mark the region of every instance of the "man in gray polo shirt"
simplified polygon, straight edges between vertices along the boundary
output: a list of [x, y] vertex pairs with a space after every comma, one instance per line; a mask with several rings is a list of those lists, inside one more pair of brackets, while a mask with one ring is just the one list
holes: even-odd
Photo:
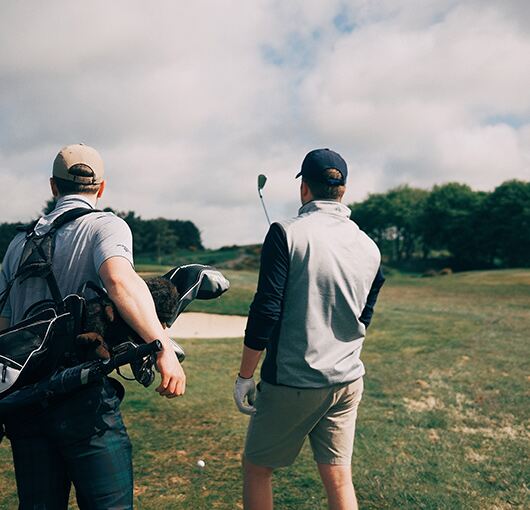
[[[78, 504], [83, 509], [133, 508], [131, 445], [119, 409], [120, 402], [115, 386], [116, 381], [105, 378], [102, 382], [93, 384], [66, 398], [50, 402], [48, 408], [10, 417], [6, 424], [6, 434], [11, 442], [20, 508], [67, 509], [71, 482], [75, 485]], [[63, 296], [76, 292], [81, 284], [89, 280], [102, 283], [124, 319], [146, 341], [161, 340], [164, 348], [157, 361], [162, 380], [156, 391], [169, 398], [181, 395], [185, 392], [186, 377], [170, 344], [170, 339], [158, 320], [153, 301], [145, 283], [133, 270], [132, 235], [126, 223], [112, 213], [94, 212], [83, 216], [61, 227], [56, 234], [52, 268]], [[64, 147], [54, 160], [51, 190], [58, 203], [53, 211], [39, 220], [35, 227], [37, 233], [45, 233], [55, 218], [70, 209], [81, 208], [94, 209], [105, 188], [103, 161], [95, 149], [82, 144]], [[0, 330], [18, 322], [30, 305], [50, 296], [46, 281], [35, 276], [23, 282], [15, 281], [5, 307], [0, 313]], [[20, 233], [12, 241], [5, 256], [0, 274], [0, 293], [4, 290], [15, 274], [25, 241], [25, 233]]]
[[[333, 510], [355, 510], [357, 505], [351, 474], [351, 461], [357, 408], [362, 396], [364, 368], [360, 353], [378, 294], [384, 280], [380, 267], [380, 253], [374, 242], [351, 221], [349, 208], [340, 203], [345, 190], [347, 167], [340, 155], [327, 149], [318, 149], [308, 153], [302, 164], [300, 193], [302, 205], [297, 218], [272, 224], [263, 244], [257, 292], [250, 308], [239, 375], [234, 390], [234, 398], [240, 411], [251, 415], [244, 453], [244, 509], [249, 510], [272, 510], [272, 471], [276, 468], [293, 464], [307, 435], [328, 496], [329, 508]], [[264, 348], [268, 351], [261, 370], [261, 381], [256, 392], [253, 375]]]

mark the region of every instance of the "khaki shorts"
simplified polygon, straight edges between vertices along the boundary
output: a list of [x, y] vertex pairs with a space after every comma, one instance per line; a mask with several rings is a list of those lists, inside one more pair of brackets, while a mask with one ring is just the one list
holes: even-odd
[[306, 389], [272, 385], [261, 381], [255, 405], [256, 413], [251, 417], [247, 434], [244, 455], [253, 464], [275, 468], [291, 465], [298, 455], [307, 436], [309, 436], [315, 462], [323, 464], [350, 465], [353, 447], [357, 409], [361, 399], [363, 390], [363, 381], [362, 377], [353, 382], [326, 388]]

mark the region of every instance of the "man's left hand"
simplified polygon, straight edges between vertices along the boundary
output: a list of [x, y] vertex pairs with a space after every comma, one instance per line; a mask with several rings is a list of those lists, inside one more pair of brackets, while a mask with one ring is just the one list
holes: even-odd
[[[256, 385], [253, 378], [244, 378], [238, 375], [235, 383], [233, 395], [236, 404], [240, 412], [244, 414], [250, 415], [254, 414], [256, 410], [254, 404], [256, 397]], [[248, 405], [244, 402], [246, 397]]]

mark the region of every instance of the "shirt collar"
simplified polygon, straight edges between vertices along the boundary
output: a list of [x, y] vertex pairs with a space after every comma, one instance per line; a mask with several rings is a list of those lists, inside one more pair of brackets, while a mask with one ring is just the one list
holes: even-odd
[[63, 196], [58, 199], [56, 204], [56, 208], [73, 205], [77, 205], [81, 206], [84, 204], [88, 205], [90, 208], [95, 209], [95, 203], [83, 195], [77, 195], [73, 194], [71, 195], [67, 195]]
[[59, 215], [68, 210], [80, 207], [95, 209], [95, 204], [85, 196], [81, 195], [66, 195], [59, 198], [54, 209], [48, 214], [39, 219], [35, 227], [35, 232], [40, 235], [44, 234], [50, 227], [53, 222]]
[[337, 201], [329, 200], [313, 200], [303, 205], [298, 211], [299, 215], [301, 215], [306, 213], [321, 212], [329, 214], [333, 214], [349, 218], [351, 214], [349, 207]]

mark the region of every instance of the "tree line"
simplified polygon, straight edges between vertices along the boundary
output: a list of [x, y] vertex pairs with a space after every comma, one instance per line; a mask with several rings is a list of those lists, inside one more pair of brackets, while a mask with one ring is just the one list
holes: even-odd
[[204, 250], [200, 231], [192, 221], [186, 220], [175, 220], [160, 218], [145, 220], [132, 211], [125, 212], [127, 213], [119, 212], [115, 213], [122, 218], [130, 226], [133, 236], [133, 246], [135, 254], [144, 257], [149, 258], [161, 263], [164, 256], [170, 256], [180, 249], [197, 250]]
[[[428, 190], [403, 185], [383, 193], [370, 194], [366, 200], [350, 205], [351, 217], [379, 246], [386, 261], [392, 264], [408, 264], [412, 266], [447, 265], [457, 270], [502, 267], [521, 267], [530, 266], [530, 182], [511, 180], [503, 183], [490, 192], [474, 191], [468, 185], [457, 183], [438, 185]], [[125, 220], [132, 230], [135, 256], [159, 262], [181, 249], [203, 250], [200, 231], [193, 222], [160, 218], [145, 220], [132, 211], [122, 212], [106, 208]], [[19, 223], [0, 223], [0, 260], [2, 259]], [[45, 204], [43, 213], [49, 212], [55, 205], [52, 199]]]
[[[112, 212], [123, 219], [130, 226], [133, 236], [133, 247], [135, 255], [147, 259], [155, 260], [160, 263], [164, 257], [170, 256], [178, 250], [184, 249], [193, 250], [204, 250], [200, 231], [194, 223], [190, 221], [160, 218], [144, 220], [133, 211], [123, 212], [115, 211], [110, 208], [104, 208], [105, 212]], [[2, 260], [9, 244], [17, 232], [17, 227], [23, 225], [22, 223], [0, 223], [0, 261]], [[43, 214], [49, 213], [55, 207], [55, 202], [52, 198], [44, 205]]]
[[467, 184], [453, 183], [435, 186], [430, 190], [415, 188], [407, 185], [398, 187], [383, 193], [370, 194], [364, 201], [350, 205], [352, 218], [379, 246], [385, 259], [391, 263], [410, 263], [415, 261], [436, 259], [449, 264], [456, 269], [474, 269], [498, 267], [521, 267], [530, 266], [530, 182], [511, 180], [503, 183], [490, 192], [474, 191]]

